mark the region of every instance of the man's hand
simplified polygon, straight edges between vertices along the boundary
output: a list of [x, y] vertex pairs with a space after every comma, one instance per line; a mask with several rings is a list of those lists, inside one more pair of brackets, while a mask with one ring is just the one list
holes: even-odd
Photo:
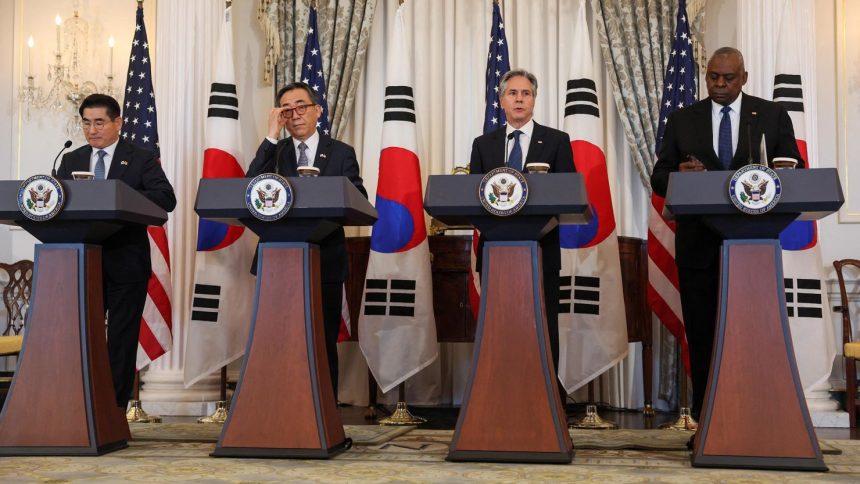
[[696, 157], [691, 155], [687, 155], [686, 160], [679, 165], [679, 171], [683, 172], [694, 171], [707, 171], [705, 167]]
[[270, 111], [268, 122], [268, 137], [275, 139], [279, 139], [282, 130], [286, 123], [286, 119], [283, 115], [284, 108], [276, 107]]

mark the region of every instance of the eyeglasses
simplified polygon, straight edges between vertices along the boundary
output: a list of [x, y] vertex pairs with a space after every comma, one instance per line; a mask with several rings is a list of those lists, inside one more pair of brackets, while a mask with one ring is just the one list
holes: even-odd
[[281, 115], [287, 118], [291, 118], [294, 112], [300, 116], [304, 115], [309, 107], [317, 106], [317, 104], [302, 104], [304, 105], [299, 105], [292, 108], [285, 108], [281, 113]]
[[95, 128], [96, 131], [102, 131], [109, 122], [101, 119], [93, 121], [82, 121], [82, 127], [84, 131], [88, 131], [92, 128]]

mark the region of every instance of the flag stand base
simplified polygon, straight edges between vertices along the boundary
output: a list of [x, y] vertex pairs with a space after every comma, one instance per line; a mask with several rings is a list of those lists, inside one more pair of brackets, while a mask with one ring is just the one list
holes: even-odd
[[586, 415], [578, 421], [570, 424], [568, 428], [589, 429], [616, 429], [618, 428], [617, 424], [610, 420], [605, 420], [599, 416], [596, 405], [586, 405]]
[[216, 408], [213, 413], [207, 416], [201, 417], [197, 420], [197, 423], [211, 423], [222, 424], [226, 422], [228, 415], [228, 402], [223, 400], [216, 402]]
[[678, 419], [672, 422], [665, 423], [659, 426], [660, 429], [664, 429], [695, 432], [698, 428], [698, 424], [695, 419], [691, 416], [690, 407], [681, 407]]
[[139, 400], [131, 400], [129, 408], [126, 414], [126, 419], [128, 423], [162, 423], [162, 417], [155, 415], [150, 415], [142, 409], [142, 402]]
[[410, 426], [419, 425], [426, 422], [426, 419], [412, 415], [409, 410], [406, 402], [401, 401], [396, 403], [396, 410], [389, 416], [378, 420], [379, 425], [392, 426]]

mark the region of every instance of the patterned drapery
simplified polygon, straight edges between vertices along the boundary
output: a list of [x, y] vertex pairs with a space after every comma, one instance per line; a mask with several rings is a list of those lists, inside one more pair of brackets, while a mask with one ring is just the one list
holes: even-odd
[[[649, 178], [656, 160], [655, 147], [663, 78], [669, 55], [678, 5], [677, 0], [592, 0], [602, 50], [627, 142], [631, 148], [634, 163], [645, 186], [650, 188]], [[706, 0], [692, 0], [688, 6], [688, 16], [696, 21], [691, 23], [694, 31], [701, 22], [701, 16]], [[703, 46], [698, 52], [704, 52]]]
[[[324, 76], [326, 81], [332, 136], [337, 138], [348, 122], [363, 68], [376, 4], [376, 0], [320, 0], [312, 2], [317, 10], [320, 45], [322, 52]], [[302, 56], [304, 49], [310, 3], [306, 1], [286, 0], [260, 0], [257, 13], [267, 42], [264, 77], [267, 82], [273, 82], [275, 90], [288, 83], [300, 79]]]

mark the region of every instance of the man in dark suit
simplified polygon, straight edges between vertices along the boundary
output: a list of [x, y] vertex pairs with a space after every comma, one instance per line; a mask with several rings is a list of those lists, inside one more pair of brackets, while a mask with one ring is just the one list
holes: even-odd
[[[108, 351], [117, 404], [124, 410], [132, 394], [140, 325], [147, 293], [147, 286], [151, 273], [150, 246], [146, 228], [142, 226], [131, 226], [121, 229], [102, 243], [102, 266], [105, 308], [108, 318]], [[95, 173], [95, 179], [120, 179], [169, 213], [177, 206], [174, 191], [154, 153], [121, 140], [119, 134], [123, 123], [118, 102], [112, 97], [100, 93], [87, 96], [79, 108], [84, 134], [88, 144], [65, 155], [58, 170], [58, 178], [69, 180], [73, 171], [89, 171]]]
[[[271, 110], [268, 123], [268, 135], [259, 148], [245, 176], [252, 177], [265, 173], [276, 172], [284, 176], [297, 176], [298, 166], [312, 166], [318, 168], [320, 176], [346, 176], [366, 198], [367, 197], [355, 152], [352, 147], [317, 131], [317, 122], [323, 112], [316, 95], [308, 85], [295, 81], [281, 89], [277, 94], [278, 106]], [[337, 335], [339, 331], [342, 306], [342, 288], [348, 272], [348, 261], [343, 227], [339, 228], [319, 243], [322, 299], [326, 347], [331, 378], [335, 397], [337, 396], [338, 375]], [[278, 140], [284, 127], [291, 136]], [[256, 256], [251, 272], [256, 272]]]
[[[507, 125], [476, 138], [471, 151], [470, 174], [482, 174], [506, 165], [524, 172], [528, 163], [538, 162], [550, 164], [550, 172], [575, 172], [570, 141], [567, 133], [537, 124], [532, 118], [537, 90], [537, 81], [534, 75], [527, 71], [519, 69], [507, 72], [500, 80], [500, 102], [507, 118]], [[543, 283], [548, 332], [553, 360], [557, 369], [559, 352], [558, 319], [559, 289], [559, 275], [561, 263], [559, 232], [557, 227], [541, 239]], [[480, 275], [482, 263], [483, 237], [479, 242], [476, 264], [476, 269]]]
[[[715, 51], [708, 64], [706, 76], [708, 98], [675, 112], [669, 117], [651, 179], [652, 188], [658, 195], [665, 196], [670, 172], [679, 171], [735, 170], [747, 164], [751, 155], [753, 162], [770, 160], [759, 160], [761, 138], [765, 136], [766, 152], [771, 157], [792, 157], [803, 167], [803, 161], [798, 151], [791, 121], [787, 111], [779, 104], [741, 93], [747, 78], [742, 54], [734, 48], [724, 47]], [[675, 257], [678, 268], [682, 310], [690, 356], [693, 397], [692, 415], [696, 420], [700, 417], [709, 371], [717, 313], [719, 278], [719, 257], [722, 238], [696, 217], [678, 217], [675, 244]]]

